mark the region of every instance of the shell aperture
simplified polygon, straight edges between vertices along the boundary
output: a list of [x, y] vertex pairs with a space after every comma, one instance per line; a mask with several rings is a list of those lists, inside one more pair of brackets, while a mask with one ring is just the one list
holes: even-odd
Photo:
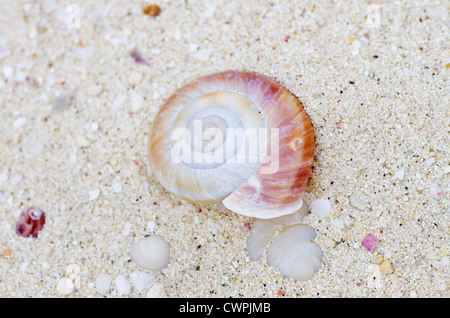
[[302, 105], [295, 96], [279, 84], [264, 76], [255, 73], [242, 71], [228, 71], [198, 78], [179, 89], [165, 103], [156, 116], [150, 133], [150, 159], [154, 176], [168, 191], [187, 200], [202, 203], [222, 202], [228, 209], [244, 215], [261, 218], [272, 218], [292, 213], [301, 207], [303, 193], [311, 171], [314, 152], [314, 137], [311, 122]]

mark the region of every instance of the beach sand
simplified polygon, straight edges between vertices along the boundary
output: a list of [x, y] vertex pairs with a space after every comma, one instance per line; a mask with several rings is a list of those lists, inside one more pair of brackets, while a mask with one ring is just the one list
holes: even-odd
[[[260, 1], [202, 1], [198, 0], [124, 1], [14, 1], [0, 0], [0, 105], [0, 297], [438, 297], [449, 297], [449, 123], [450, 119], [448, 79], [450, 68], [448, 13], [450, 8], [447, 1]], [[310, 204], [316, 199], [329, 200], [332, 210], [324, 216], [311, 211], [303, 222], [317, 230], [315, 242], [325, 252], [321, 267], [311, 280], [300, 282], [284, 278], [277, 269], [269, 266], [265, 257], [258, 261], [249, 260], [245, 248], [250, 218], [232, 212], [220, 205], [191, 204], [169, 194], [152, 176], [148, 158], [149, 131], [155, 115], [166, 99], [181, 86], [200, 76], [229, 69], [256, 71], [281, 83], [301, 100], [313, 123], [316, 141], [314, 168], [303, 199]], [[161, 271], [142, 270], [128, 256], [130, 244], [149, 234], [160, 234], [170, 243], [171, 263]], [[24, 238], [15, 234], [15, 222], [23, 208], [39, 205], [46, 214], [46, 223], [37, 238]], [[371, 253], [361, 243], [369, 232], [380, 240]], [[105, 291], [99, 292], [95, 282], [100, 274], [110, 275]], [[162, 10], [155, 18], [142, 12], [152, 2]], [[435, 186], [444, 194], [436, 199], [428, 191]], [[144, 277], [149, 282], [139, 286], [136, 277]]]

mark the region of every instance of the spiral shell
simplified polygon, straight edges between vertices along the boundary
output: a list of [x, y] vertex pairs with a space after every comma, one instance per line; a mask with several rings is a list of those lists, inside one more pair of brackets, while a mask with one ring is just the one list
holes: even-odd
[[265, 248], [269, 245], [267, 252], [267, 263], [271, 266], [279, 269], [282, 275], [288, 278], [292, 278], [299, 281], [305, 281], [311, 278], [320, 269], [323, 256], [323, 252], [320, 247], [315, 244], [311, 241], [316, 237], [316, 233], [314, 229], [301, 223], [304, 217], [309, 211], [308, 206], [305, 202], [301, 209], [292, 214], [272, 219], [254, 219], [247, 241], [247, 251], [250, 259], [255, 260], [261, 259], [264, 254]]
[[16, 222], [15, 229], [17, 234], [23, 237], [30, 237], [37, 238], [39, 233], [43, 229], [45, 222], [45, 214], [43, 210], [39, 207], [32, 207], [34, 206], [23, 209]]
[[267, 255], [267, 260], [269, 265], [278, 268], [283, 276], [301, 281], [305, 281], [309, 279], [320, 269], [323, 256], [323, 252], [320, 247], [310, 241], [315, 238], [316, 234], [314, 229], [302, 224], [298, 224], [293, 226], [285, 228], [273, 241], [268, 250]]
[[251, 230], [247, 240], [247, 250], [250, 260], [259, 260], [263, 255], [265, 248], [276, 234], [279, 231], [290, 226], [301, 223], [304, 216], [309, 212], [308, 205], [303, 201], [302, 207], [294, 213], [287, 215], [271, 219], [263, 219], [255, 218], [251, 226]]
[[133, 242], [130, 246], [129, 254], [131, 258], [136, 264], [145, 269], [160, 270], [164, 268], [169, 264], [170, 258], [170, 247], [169, 243], [165, 239], [165, 238], [159, 235], [151, 235], [140, 239], [138, 242]]
[[157, 114], [150, 133], [150, 160], [154, 176], [170, 192], [189, 201], [204, 203], [214, 203], [222, 201], [226, 208], [241, 214], [264, 219], [277, 217], [295, 212], [301, 207], [303, 194], [312, 168], [314, 149], [314, 137], [311, 122], [299, 100], [281, 85], [264, 76], [255, 73], [242, 71], [227, 71], [202, 77], [189, 83], [181, 88], [168, 99]]

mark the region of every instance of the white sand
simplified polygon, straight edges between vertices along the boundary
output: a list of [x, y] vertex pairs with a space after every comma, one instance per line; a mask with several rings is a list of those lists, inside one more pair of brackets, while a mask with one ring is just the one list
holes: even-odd
[[[449, 297], [449, 131], [449, 1], [359, 1], [262, 1], [160, 0], [161, 15], [155, 19], [141, 13], [146, 1], [0, 1], [0, 127], [0, 297], [64, 297], [56, 289], [62, 278], [72, 279], [74, 287], [67, 297], [100, 297], [95, 285], [98, 274], [111, 274], [112, 282], [105, 296], [141, 297], [165, 294], [172, 297]], [[263, 259], [257, 263], [248, 259], [244, 245], [249, 232], [241, 228], [252, 219], [232, 213], [221, 207], [192, 205], [171, 196], [156, 182], [148, 177], [147, 143], [149, 128], [157, 111], [169, 95], [195, 77], [229, 69], [243, 69], [260, 72], [280, 82], [300, 98], [312, 120], [316, 136], [316, 157], [313, 173], [304, 198], [309, 203], [317, 199], [330, 199], [331, 212], [323, 218], [312, 212], [304, 220], [318, 232], [315, 242], [325, 251], [321, 270], [307, 283], [285, 279]], [[127, 255], [130, 244], [151, 233], [162, 235], [171, 243], [171, 263], [161, 271], [141, 270]], [[16, 236], [14, 222], [24, 206], [38, 205], [46, 212], [47, 222], [37, 239]], [[155, 276], [147, 286], [120, 288], [140, 275], [138, 270]], [[371, 254], [360, 244], [367, 232], [381, 239]], [[434, 199], [427, 191], [435, 184], [445, 191], [441, 200]], [[135, 47], [149, 63], [137, 64], [129, 54]], [[392, 263], [392, 273], [387, 269], [385, 259]]]

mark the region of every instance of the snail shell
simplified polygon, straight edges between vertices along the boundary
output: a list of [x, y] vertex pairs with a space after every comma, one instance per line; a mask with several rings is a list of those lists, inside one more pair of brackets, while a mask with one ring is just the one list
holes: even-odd
[[182, 87], [167, 100], [156, 116], [150, 134], [150, 160], [154, 176], [170, 192], [189, 201], [204, 203], [214, 203], [222, 201], [226, 208], [240, 214], [264, 219], [277, 217], [295, 212], [301, 207], [303, 194], [312, 168], [314, 149], [314, 137], [311, 122], [299, 100], [281, 85], [266, 77], [255, 73], [242, 71], [228, 71], [199, 78]]
[[133, 242], [130, 246], [129, 254], [131, 258], [136, 264], [145, 269], [160, 270], [164, 268], [169, 264], [170, 258], [170, 247], [169, 243], [165, 239], [165, 238], [159, 235], [151, 235], [142, 238], [137, 242]]
[[255, 218], [252, 223], [250, 233], [247, 239], [247, 252], [251, 260], [259, 260], [263, 255], [265, 248], [276, 234], [279, 231], [289, 226], [301, 223], [304, 216], [308, 213], [309, 209], [307, 204], [303, 201], [302, 207], [297, 211], [291, 214], [271, 219], [263, 219]]
[[310, 241], [315, 238], [316, 234], [314, 229], [302, 224], [298, 224], [286, 228], [274, 239], [268, 250], [267, 257], [268, 264], [279, 269], [282, 275], [288, 278], [293, 278], [300, 281], [305, 281], [311, 278], [320, 268], [323, 256], [323, 252], [320, 247]]
[[278, 268], [283, 276], [300, 281], [305, 281], [311, 278], [320, 268], [323, 255], [322, 249], [311, 241], [316, 237], [316, 233], [314, 229], [301, 223], [304, 216], [309, 212], [308, 205], [304, 203], [301, 209], [292, 214], [272, 219], [254, 219], [247, 241], [247, 251], [251, 260], [259, 260], [264, 254], [264, 249], [271, 242], [267, 252], [267, 261], [270, 266]]
[[30, 237], [37, 238], [39, 233], [43, 228], [46, 220], [44, 211], [41, 210], [41, 208], [32, 206], [24, 209], [22, 211], [16, 222], [15, 230], [17, 234], [23, 237]]

